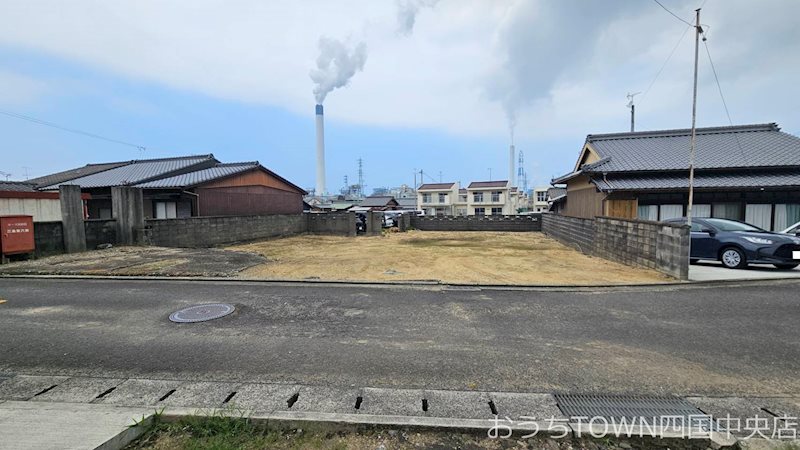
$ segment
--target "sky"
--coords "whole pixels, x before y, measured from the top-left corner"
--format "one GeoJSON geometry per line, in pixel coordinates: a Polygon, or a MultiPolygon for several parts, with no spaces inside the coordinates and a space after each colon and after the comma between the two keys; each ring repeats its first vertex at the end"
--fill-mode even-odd
{"type": "MultiPolygon", "coordinates": [[[[0,0],[0,112],[20,114],[120,141],[128,145],[96,139],[0,114],[0,134],[4,138],[0,170],[18,181],[90,163],[211,153],[223,162],[258,161],[301,187],[312,188],[315,182],[314,89],[325,85],[327,190],[334,193],[357,177],[357,159],[363,158],[366,189],[414,184],[415,172],[423,170],[425,182],[508,179],[508,151],[512,127],[516,148],[523,153],[530,186],[547,185],[552,177],[570,172],[587,134],[629,131],[630,118],[626,94],[636,92],[636,131],[690,127],[694,46],[693,30],[653,1],[643,0],[306,0],[294,2],[251,0],[119,0],[0,0]]],[[[800,135],[800,28],[796,27],[800,2],[793,0],[660,0],[663,5],[685,21],[691,21],[699,5],[710,52],[733,124],[776,122],[787,132],[800,135]]],[[[704,43],[700,46],[697,126],[720,126],[729,124],[704,43]]]]}

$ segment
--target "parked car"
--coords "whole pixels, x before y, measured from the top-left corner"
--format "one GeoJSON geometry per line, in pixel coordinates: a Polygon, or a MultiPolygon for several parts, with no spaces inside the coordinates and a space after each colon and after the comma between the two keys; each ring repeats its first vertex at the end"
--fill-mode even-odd
{"type": "Polygon", "coordinates": [[[797,222],[791,226],[781,232],[781,233],[786,234],[790,234],[798,236],[800,236],[800,222],[797,222]]]}
{"type": "MultiPolygon", "coordinates": [[[[750,263],[759,263],[772,264],[779,269],[790,270],[800,265],[800,238],[779,233],[773,233],[740,221],[716,218],[693,218],[691,232],[691,262],[696,262],[700,260],[719,260],[725,267],[738,269],[745,268],[750,263]]],[[[687,223],[685,218],[665,220],[669,223],[687,223]]]]}

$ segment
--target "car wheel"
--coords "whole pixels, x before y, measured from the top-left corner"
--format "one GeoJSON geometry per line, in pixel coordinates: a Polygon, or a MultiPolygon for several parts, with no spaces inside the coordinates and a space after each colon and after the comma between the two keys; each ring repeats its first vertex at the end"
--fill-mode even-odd
{"type": "Polygon", "coordinates": [[[774,264],[775,267],[781,270],[791,270],[799,266],[800,264],[796,263],[791,263],[787,264],[774,264]]]}
{"type": "Polygon", "coordinates": [[[733,247],[730,247],[723,249],[720,256],[720,260],[725,267],[732,269],[741,269],[747,267],[747,262],[745,254],[737,248],[733,247]]]}

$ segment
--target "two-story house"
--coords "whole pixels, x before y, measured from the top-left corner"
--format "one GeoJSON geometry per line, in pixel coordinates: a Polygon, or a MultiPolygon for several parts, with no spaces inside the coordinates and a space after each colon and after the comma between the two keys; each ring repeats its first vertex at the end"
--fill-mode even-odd
{"type": "Polygon", "coordinates": [[[429,216],[449,216],[456,215],[455,203],[458,201],[459,189],[458,183],[453,182],[451,183],[429,183],[420,185],[417,190],[417,208],[429,216]]]}
{"type": "Polygon", "coordinates": [[[467,187],[468,201],[468,215],[511,215],[516,214],[508,180],[500,181],[487,181],[473,182],[467,187]]]}

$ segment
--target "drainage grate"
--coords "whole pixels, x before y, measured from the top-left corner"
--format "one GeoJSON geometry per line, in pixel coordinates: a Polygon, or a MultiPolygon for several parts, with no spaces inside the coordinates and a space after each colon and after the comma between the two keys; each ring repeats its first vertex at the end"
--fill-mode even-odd
{"type": "MultiPolygon", "coordinates": [[[[687,425],[691,424],[700,426],[707,429],[709,420],[701,419],[709,417],[691,404],[681,398],[669,396],[608,395],[582,394],[554,394],[558,407],[565,416],[572,418],[580,417],[589,419],[596,417],[612,421],[623,419],[630,421],[642,421],[648,423],[663,423],[665,419],[669,420],[678,421],[687,425]]],[[[582,418],[584,423],[588,420],[582,418]]]]}
{"type": "Polygon", "coordinates": [[[169,321],[180,323],[190,323],[207,321],[220,318],[230,314],[235,310],[234,305],[219,303],[194,306],[182,309],[173,313],[169,317],[169,321]]]}

